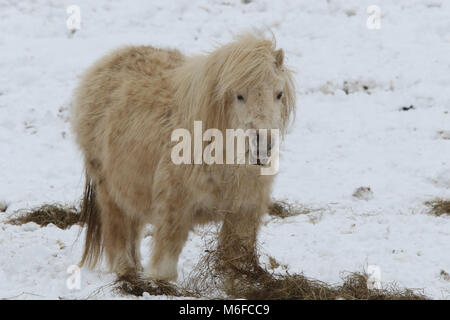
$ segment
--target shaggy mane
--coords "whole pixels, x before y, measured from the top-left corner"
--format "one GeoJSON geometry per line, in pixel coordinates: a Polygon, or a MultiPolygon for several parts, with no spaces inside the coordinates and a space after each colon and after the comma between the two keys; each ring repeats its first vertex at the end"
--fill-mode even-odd
{"type": "Polygon", "coordinates": [[[224,131],[227,127],[227,105],[230,100],[230,92],[246,88],[255,87],[271,78],[279,76],[284,77],[285,83],[283,102],[284,108],[282,116],[284,127],[279,130],[284,134],[290,118],[295,114],[295,89],[291,71],[283,65],[276,66],[276,44],[274,39],[269,40],[261,36],[247,34],[239,37],[233,42],[217,49],[207,55],[195,56],[188,58],[185,63],[174,71],[173,78],[175,89],[175,103],[181,107],[182,117],[187,127],[191,127],[195,120],[202,120],[207,128],[216,128],[224,131]]]}

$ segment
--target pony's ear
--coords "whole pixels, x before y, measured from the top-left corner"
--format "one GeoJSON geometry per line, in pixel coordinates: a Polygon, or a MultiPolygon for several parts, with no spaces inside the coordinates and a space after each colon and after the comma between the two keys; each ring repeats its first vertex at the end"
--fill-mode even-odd
{"type": "Polygon", "coordinates": [[[279,68],[283,65],[284,57],[284,51],[282,49],[278,49],[280,50],[275,51],[275,63],[278,68],[279,68]]]}

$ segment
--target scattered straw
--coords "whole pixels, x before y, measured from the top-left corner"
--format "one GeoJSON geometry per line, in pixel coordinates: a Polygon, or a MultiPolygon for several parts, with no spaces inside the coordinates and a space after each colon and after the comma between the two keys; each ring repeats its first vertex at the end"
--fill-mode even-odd
{"type": "MultiPolygon", "coordinates": [[[[424,300],[428,298],[415,290],[401,289],[392,284],[380,289],[369,289],[368,284],[368,275],[361,273],[348,273],[341,284],[329,284],[306,277],[302,274],[276,273],[260,265],[258,247],[250,250],[242,246],[237,246],[235,241],[225,238],[221,246],[217,246],[218,230],[209,230],[209,235],[204,234],[206,250],[196,266],[179,286],[162,281],[147,281],[135,277],[119,279],[117,288],[120,293],[141,296],[146,292],[151,295],[165,295],[179,297],[188,297],[206,299],[295,300],[335,300],[339,299],[352,300],[424,300]],[[240,253],[237,257],[229,252],[240,253]]],[[[274,258],[268,258],[272,265],[267,268],[274,267],[278,264],[274,258]]]]}
{"type": "Polygon", "coordinates": [[[270,256],[269,259],[269,269],[273,269],[272,270],[276,269],[280,267],[280,263],[274,258],[270,256]]]}
{"type": "Polygon", "coordinates": [[[177,286],[168,282],[159,280],[146,280],[141,278],[137,276],[126,276],[119,278],[116,282],[116,290],[122,294],[125,294],[137,296],[142,296],[146,291],[149,295],[158,296],[162,295],[176,297],[192,297],[199,298],[199,295],[188,290],[177,286]]]}
{"type": "Polygon", "coordinates": [[[343,279],[343,284],[339,285],[332,285],[316,280],[310,279],[301,274],[272,274],[265,271],[252,281],[245,283],[241,290],[235,293],[236,297],[241,297],[249,299],[290,300],[294,299],[307,300],[334,300],[338,299],[353,300],[415,300],[424,299],[424,297],[416,294],[410,290],[399,290],[394,287],[390,289],[369,289],[367,286],[367,275],[358,273],[351,273],[343,279]]]}
{"type": "MultiPolygon", "coordinates": [[[[258,252],[249,252],[247,257],[241,257],[231,260],[224,259],[228,254],[217,248],[213,250],[206,250],[204,255],[184,285],[194,292],[199,292],[204,295],[218,299],[233,298],[272,300],[334,300],[338,299],[355,300],[418,300],[427,299],[424,295],[408,289],[398,289],[394,284],[382,289],[369,289],[367,285],[368,276],[366,274],[352,273],[343,278],[343,283],[339,285],[329,284],[316,280],[310,279],[301,274],[292,274],[288,272],[280,275],[269,271],[258,263],[259,257],[258,252]]],[[[246,252],[245,248],[240,252],[246,252]]]]}
{"type": "Polygon", "coordinates": [[[430,209],[430,213],[437,216],[448,215],[450,215],[450,200],[438,199],[436,199],[425,203],[430,209]]]}
{"type": "Polygon", "coordinates": [[[269,207],[269,215],[278,217],[283,218],[300,215],[303,214],[308,214],[312,212],[313,210],[309,208],[301,206],[302,205],[290,203],[286,201],[274,201],[269,207]]]}
{"type": "Polygon", "coordinates": [[[59,205],[43,205],[43,206],[25,211],[20,211],[18,217],[10,219],[8,222],[14,225],[20,225],[25,224],[29,222],[33,222],[43,227],[51,223],[61,229],[66,229],[75,224],[79,223],[79,211],[74,207],[67,207],[59,205]]]}

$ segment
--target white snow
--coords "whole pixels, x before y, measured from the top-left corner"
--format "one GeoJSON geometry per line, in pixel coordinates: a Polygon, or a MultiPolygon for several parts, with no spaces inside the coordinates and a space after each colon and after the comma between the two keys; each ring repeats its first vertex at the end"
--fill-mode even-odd
{"type": "MultiPolygon", "coordinates": [[[[80,260],[82,240],[76,241],[79,227],[61,230],[51,225],[43,229],[32,223],[17,227],[3,223],[16,210],[46,203],[77,203],[81,196],[84,181],[81,157],[73,141],[68,122],[68,109],[72,91],[82,70],[111,49],[130,44],[143,44],[179,48],[189,55],[210,50],[217,44],[231,41],[233,34],[254,29],[272,29],[279,46],[285,49],[288,64],[296,71],[298,110],[296,121],[284,145],[280,170],[274,189],[274,198],[299,202],[318,211],[282,220],[268,217],[260,235],[263,253],[274,257],[292,272],[303,272],[307,276],[329,282],[339,282],[343,271],[363,271],[372,265],[380,267],[382,284],[396,282],[400,287],[419,288],[435,299],[450,299],[450,281],[440,275],[442,269],[450,273],[450,216],[435,217],[427,214],[424,202],[439,197],[450,197],[450,2],[443,0],[347,0],[287,1],[253,0],[248,5],[236,0],[118,1],[58,0],[0,1],[0,203],[7,204],[6,213],[0,211],[0,298],[37,299],[80,298],[124,298],[113,291],[110,285],[115,276],[102,269],[93,271],[82,268],[80,289],[68,289],[67,282],[71,275],[66,270],[80,260]],[[70,37],[66,25],[68,5],[78,5],[81,10],[81,28],[70,37]],[[368,5],[378,5],[381,10],[381,29],[367,29],[368,5]],[[370,187],[373,194],[365,200],[354,198],[352,193],[360,187],[370,187]]],[[[203,242],[198,231],[190,236],[179,263],[180,282],[192,269],[203,249],[203,242]]],[[[142,244],[143,258],[148,260],[150,236],[142,244]]],[[[165,298],[146,295],[144,299],[165,298]]]]}

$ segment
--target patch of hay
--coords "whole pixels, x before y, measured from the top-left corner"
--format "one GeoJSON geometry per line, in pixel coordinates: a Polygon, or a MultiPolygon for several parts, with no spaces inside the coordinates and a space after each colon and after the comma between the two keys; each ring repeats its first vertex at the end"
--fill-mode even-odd
{"type": "Polygon", "coordinates": [[[438,199],[436,199],[425,203],[430,209],[430,213],[436,216],[449,215],[450,215],[450,200],[438,199]]]}
{"type": "Polygon", "coordinates": [[[11,224],[16,225],[20,225],[32,222],[44,227],[51,223],[61,229],[66,229],[75,224],[79,224],[79,210],[74,207],[67,207],[60,205],[43,205],[43,206],[25,211],[20,211],[18,217],[13,218],[8,221],[11,224]]]}
{"type": "Polygon", "coordinates": [[[269,215],[281,218],[285,218],[299,215],[304,214],[308,214],[312,212],[313,212],[313,210],[309,208],[304,207],[298,204],[288,203],[290,202],[284,201],[274,201],[269,207],[269,211],[268,213],[269,215]]]}
{"type": "Polygon", "coordinates": [[[162,295],[176,297],[190,297],[199,298],[199,295],[188,290],[177,286],[168,282],[159,280],[145,280],[137,276],[127,276],[119,278],[116,282],[116,290],[122,294],[127,295],[142,296],[146,291],[149,295],[158,296],[162,295]]]}
{"type": "Polygon", "coordinates": [[[227,261],[223,259],[224,253],[217,250],[207,250],[185,285],[191,290],[218,299],[231,298],[235,299],[280,300],[334,300],[338,299],[353,300],[423,300],[427,298],[423,295],[408,289],[398,289],[394,284],[382,289],[369,289],[367,285],[368,275],[359,273],[351,273],[343,278],[343,283],[338,285],[326,283],[306,277],[302,274],[291,274],[287,272],[283,274],[276,274],[259,265],[257,253],[249,253],[250,258],[239,259],[239,261],[227,261]],[[227,294],[224,298],[223,293],[227,294]]]}
{"type": "Polygon", "coordinates": [[[382,289],[369,289],[367,285],[368,275],[359,273],[350,273],[343,278],[343,283],[338,285],[329,284],[308,278],[301,274],[276,274],[265,269],[258,265],[251,262],[240,267],[235,264],[225,266],[224,262],[219,260],[217,251],[207,250],[205,255],[185,282],[180,286],[163,281],[155,281],[144,280],[137,277],[123,277],[116,281],[116,290],[122,294],[127,295],[142,296],[145,292],[155,296],[164,295],[174,297],[188,297],[204,299],[294,300],[427,300],[428,298],[421,294],[409,289],[398,289],[394,284],[382,289]]]}
{"type": "MultiPolygon", "coordinates": [[[[369,276],[364,273],[348,273],[342,277],[342,284],[330,284],[306,277],[302,274],[292,274],[287,271],[282,273],[275,273],[274,269],[280,270],[280,264],[272,257],[268,257],[269,265],[264,267],[259,263],[260,257],[257,246],[250,252],[236,242],[234,238],[223,239],[222,246],[218,246],[217,241],[220,237],[218,228],[203,235],[206,240],[204,254],[193,270],[180,286],[163,281],[153,281],[143,280],[138,277],[131,277],[119,279],[116,287],[120,293],[141,296],[146,292],[151,295],[166,295],[176,297],[188,297],[204,299],[293,300],[422,300],[429,299],[417,290],[400,289],[394,284],[388,285],[381,289],[371,289],[368,285],[369,276]],[[231,255],[230,252],[239,253],[231,255]]],[[[292,216],[284,214],[281,216],[292,216]]]]}
{"type": "Polygon", "coordinates": [[[269,269],[273,269],[272,270],[279,268],[281,266],[279,262],[274,258],[273,257],[269,257],[269,269]]]}

